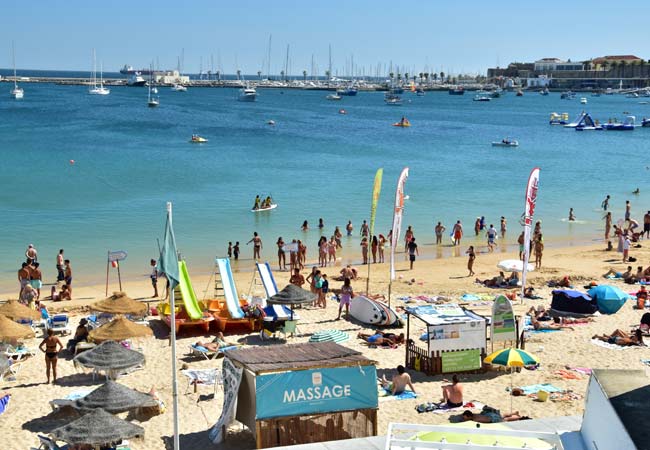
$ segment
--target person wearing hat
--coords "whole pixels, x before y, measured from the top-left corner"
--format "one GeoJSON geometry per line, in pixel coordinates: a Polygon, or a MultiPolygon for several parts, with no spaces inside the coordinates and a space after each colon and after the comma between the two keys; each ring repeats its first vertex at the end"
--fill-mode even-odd
{"type": "Polygon", "coordinates": [[[79,342],[88,340],[89,330],[88,332],[87,325],[88,321],[84,318],[82,318],[79,323],[78,327],[76,329],[75,334],[73,338],[69,339],[66,345],[67,350],[74,354],[76,349],[76,346],[79,342]]]}

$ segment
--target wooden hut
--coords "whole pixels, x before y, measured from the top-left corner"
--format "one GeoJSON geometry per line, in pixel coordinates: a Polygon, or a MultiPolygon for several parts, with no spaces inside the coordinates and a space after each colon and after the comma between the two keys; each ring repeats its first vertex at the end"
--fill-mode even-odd
{"type": "Polygon", "coordinates": [[[223,431],[233,413],[235,419],[249,427],[255,434],[257,448],[264,448],[372,436],[377,435],[377,379],[375,363],[356,351],[332,342],[306,343],[240,349],[227,352],[224,361],[224,402],[223,415],[211,433],[211,438],[216,442],[219,438],[212,437],[223,431]],[[235,403],[236,411],[231,410],[235,403]]]}

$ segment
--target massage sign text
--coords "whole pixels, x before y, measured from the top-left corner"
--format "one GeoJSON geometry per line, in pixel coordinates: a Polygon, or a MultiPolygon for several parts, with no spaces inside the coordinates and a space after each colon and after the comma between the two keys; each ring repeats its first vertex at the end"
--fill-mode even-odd
{"type": "Polygon", "coordinates": [[[277,374],[261,375],[256,378],[256,419],[276,417],[377,407],[377,393],[374,382],[376,378],[376,371],[374,366],[359,366],[296,371],[277,374]]]}

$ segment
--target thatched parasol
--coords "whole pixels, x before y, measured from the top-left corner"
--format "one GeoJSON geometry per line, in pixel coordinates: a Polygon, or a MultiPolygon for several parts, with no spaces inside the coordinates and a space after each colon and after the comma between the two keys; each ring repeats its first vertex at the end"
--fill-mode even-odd
{"type": "Polygon", "coordinates": [[[97,409],[63,426],[55,429],[50,434],[55,438],[73,445],[106,445],[121,441],[121,440],[144,436],[144,429],[139,426],[123,420],[101,409],[97,409]]]}
{"type": "Polygon", "coordinates": [[[137,301],[130,298],[123,292],[114,292],[112,296],[91,305],[91,310],[113,314],[123,314],[144,315],[147,309],[146,304],[137,301]]]}
{"type": "Polygon", "coordinates": [[[17,340],[27,338],[31,338],[35,336],[34,332],[30,327],[17,323],[12,320],[1,314],[0,315],[0,340],[17,340]]]}
{"type": "Polygon", "coordinates": [[[1,314],[13,320],[22,319],[26,319],[37,320],[41,318],[41,314],[16,300],[9,300],[0,306],[0,314],[1,314]]]}
{"type": "Polygon", "coordinates": [[[108,412],[115,414],[124,412],[143,407],[155,407],[158,403],[152,396],[132,389],[113,381],[109,381],[82,398],[75,401],[72,405],[75,409],[83,410],[102,409],[108,412]]]}
{"type": "Polygon", "coordinates": [[[76,356],[73,360],[85,367],[94,368],[101,370],[121,370],[133,367],[143,363],[145,358],[143,354],[126,348],[114,341],[106,341],[99,345],[76,356]]]}
{"type": "Polygon", "coordinates": [[[307,304],[312,303],[316,300],[317,296],[309,291],[303,289],[293,284],[290,284],[276,294],[267,299],[267,303],[290,306],[291,310],[291,320],[293,320],[293,305],[298,304],[307,304]]]}
{"type": "Polygon", "coordinates": [[[89,333],[90,338],[98,342],[103,341],[112,340],[119,341],[131,338],[135,338],[153,336],[153,332],[151,328],[147,326],[137,324],[124,317],[117,317],[117,318],[108,323],[105,324],[89,333]]]}

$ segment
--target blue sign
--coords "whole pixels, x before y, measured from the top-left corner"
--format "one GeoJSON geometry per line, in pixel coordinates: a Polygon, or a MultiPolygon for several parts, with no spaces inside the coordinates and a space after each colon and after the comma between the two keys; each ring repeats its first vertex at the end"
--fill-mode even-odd
{"type": "Polygon", "coordinates": [[[314,369],[261,375],[256,377],[256,419],[290,416],[369,408],[377,408],[378,404],[376,367],[372,365],[362,366],[314,369]]]}

